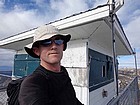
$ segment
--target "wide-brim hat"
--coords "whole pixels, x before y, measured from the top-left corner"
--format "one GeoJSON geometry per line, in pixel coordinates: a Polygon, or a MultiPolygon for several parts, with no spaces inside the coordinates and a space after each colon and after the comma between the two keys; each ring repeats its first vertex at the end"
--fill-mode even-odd
{"type": "Polygon", "coordinates": [[[35,30],[35,34],[33,39],[33,43],[30,44],[25,47],[24,47],[26,52],[31,56],[37,58],[38,58],[40,57],[33,52],[33,47],[37,47],[39,43],[40,42],[44,40],[49,39],[55,36],[59,36],[62,37],[63,41],[64,39],[64,52],[67,46],[67,42],[69,42],[71,37],[71,35],[69,34],[64,33],[60,33],[60,31],[55,27],[51,25],[44,25],[40,27],[39,27],[35,30]]]}

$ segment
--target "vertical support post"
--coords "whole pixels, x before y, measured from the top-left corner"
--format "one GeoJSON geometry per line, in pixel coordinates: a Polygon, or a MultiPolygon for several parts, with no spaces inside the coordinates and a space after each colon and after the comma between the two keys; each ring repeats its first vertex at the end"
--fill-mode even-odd
{"type": "Polygon", "coordinates": [[[135,68],[136,74],[134,75],[138,76],[137,65],[137,60],[135,48],[134,47],[134,52],[133,53],[135,61],[135,68]]]}
{"type": "Polygon", "coordinates": [[[139,104],[139,92],[138,79],[139,79],[138,76],[137,61],[136,51],[134,47],[134,52],[133,53],[135,61],[135,75],[136,77],[135,82],[135,86],[137,86],[136,89],[137,90],[136,92],[137,96],[136,94],[136,100],[135,100],[137,105],[139,104]]]}
{"type": "Polygon", "coordinates": [[[110,11],[111,23],[111,27],[112,41],[112,45],[113,59],[113,68],[115,73],[116,85],[116,95],[118,96],[119,95],[118,92],[118,76],[117,63],[116,58],[117,60],[116,55],[116,47],[115,42],[116,44],[115,40],[116,42],[115,38],[115,34],[114,23],[114,19],[115,11],[114,13],[115,9],[115,1],[114,0],[110,0],[109,2],[110,6],[110,11]]]}

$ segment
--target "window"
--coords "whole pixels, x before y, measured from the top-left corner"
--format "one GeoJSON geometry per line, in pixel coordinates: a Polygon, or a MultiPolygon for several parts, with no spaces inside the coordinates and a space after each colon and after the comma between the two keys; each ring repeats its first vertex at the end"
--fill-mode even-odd
{"type": "Polygon", "coordinates": [[[114,81],[113,63],[113,61],[112,57],[109,56],[93,50],[91,49],[89,49],[89,55],[90,65],[89,63],[90,67],[89,78],[89,83],[90,91],[92,91],[103,86],[108,84],[114,81]]]}
{"type": "Polygon", "coordinates": [[[107,70],[105,65],[103,65],[102,68],[102,77],[107,77],[107,70]]]}

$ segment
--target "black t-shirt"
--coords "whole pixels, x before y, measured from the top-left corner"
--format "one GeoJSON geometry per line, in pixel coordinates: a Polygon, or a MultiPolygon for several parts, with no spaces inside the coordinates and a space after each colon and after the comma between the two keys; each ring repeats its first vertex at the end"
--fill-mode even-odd
{"type": "Polygon", "coordinates": [[[62,65],[61,70],[61,72],[53,72],[49,70],[46,70],[44,67],[40,66],[35,70],[35,72],[25,78],[21,85],[21,87],[19,95],[19,101],[20,105],[82,105],[76,97],[76,95],[73,87],[71,83],[71,79],[70,79],[66,70],[62,65]]]}

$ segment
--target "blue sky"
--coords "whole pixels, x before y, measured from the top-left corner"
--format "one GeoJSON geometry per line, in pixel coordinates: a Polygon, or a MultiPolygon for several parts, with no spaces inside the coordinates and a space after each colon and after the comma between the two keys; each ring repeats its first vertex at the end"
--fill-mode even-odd
{"type": "MultiPolygon", "coordinates": [[[[75,13],[79,13],[79,12],[88,10],[89,8],[93,8],[99,5],[107,4],[107,0],[0,0],[0,18],[1,22],[0,29],[0,38],[2,39],[9,36],[16,34],[41,25],[44,24],[48,23],[48,22],[63,18],[67,16],[69,16],[75,13]]],[[[117,14],[127,36],[129,41],[132,46],[132,48],[135,48],[137,53],[137,59],[139,67],[140,67],[140,40],[139,42],[140,36],[140,4],[139,0],[124,0],[124,5],[117,13],[117,14]]],[[[119,67],[124,67],[129,66],[134,67],[134,57],[132,56],[127,56],[123,57],[118,57],[119,63],[120,63],[119,67]]],[[[0,53],[1,58],[0,63],[0,66],[2,66],[6,63],[1,62],[2,60],[6,62],[7,59],[13,59],[13,57],[10,58],[8,55],[12,53],[9,51],[4,52],[6,51],[1,50],[0,53]],[[2,58],[5,54],[6,58],[2,58]]],[[[7,63],[7,65],[11,64],[12,63],[7,63]]]]}

